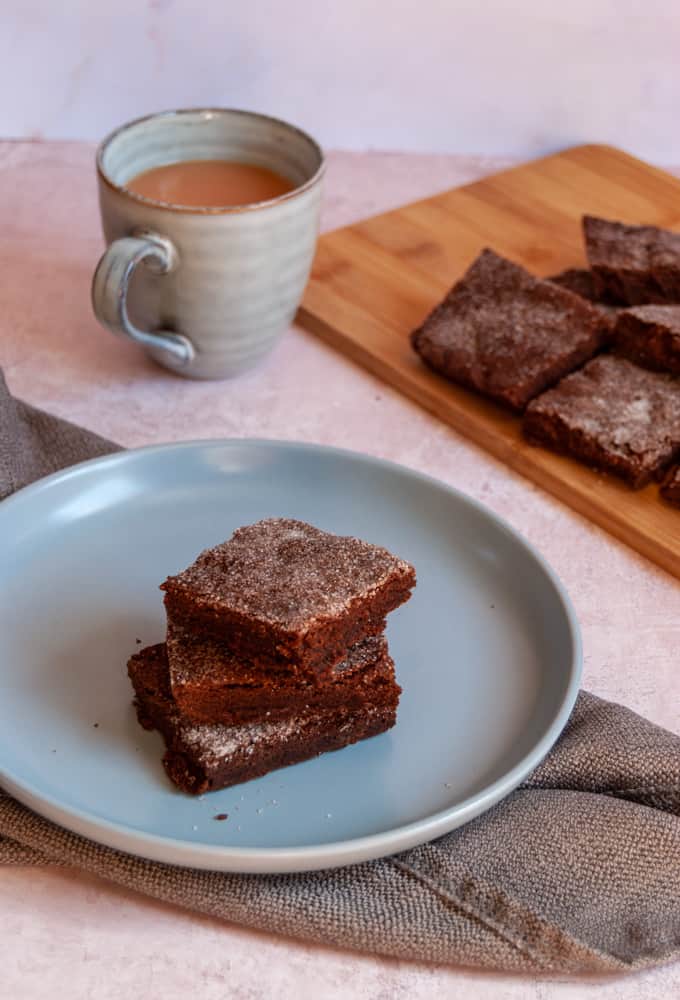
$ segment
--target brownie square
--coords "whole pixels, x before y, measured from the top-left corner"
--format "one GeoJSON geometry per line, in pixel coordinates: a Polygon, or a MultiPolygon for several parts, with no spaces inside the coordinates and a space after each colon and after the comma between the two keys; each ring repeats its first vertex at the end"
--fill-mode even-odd
{"type": "Polygon", "coordinates": [[[669,503],[680,508],[680,465],[674,465],[668,472],[664,480],[660,490],[660,495],[669,503]]]}
{"type": "Polygon", "coordinates": [[[486,395],[516,411],[521,411],[533,397],[593,356],[603,344],[606,330],[599,310],[579,296],[548,281],[536,278],[518,265],[501,257],[489,249],[485,249],[444,299],[411,336],[413,348],[430,368],[458,383],[486,395]]]}
{"type": "Polygon", "coordinates": [[[555,387],[532,402],[527,409],[523,423],[523,430],[527,440],[570,455],[594,467],[617,475],[633,488],[642,487],[663,471],[680,448],[680,380],[669,375],[656,373],[640,368],[626,359],[611,355],[603,355],[588,363],[583,369],[566,377],[555,387]]]}
{"type": "Polygon", "coordinates": [[[586,215],[583,219],[583,230],[588,260],[599,281],[601,293],[624,305],[680,302],[680,234],[652,226],[629,225],[586,215]]]}
{"type": "Polygon", "coordinates": [[[393,700],[394,668],[384,636],[370,637],[352,646],[342,661],[334,666],[324,681],[311,680],[298,672],[265,670],[235,656],[219,641],[200,637],[177,626],[169,625],[166,640],[170,685],[174,700],[183,716],[195,722],[221,723],[231,725],[259,719],[270,721],[285,719],[307,708],[328,708],[342,706],[354,710],[369,702],[375,706],[393,700]]]}
{"type": "Polygon", "coordinates": [[[385,731],[394,725],[400,689],[394,682],[391,697],[376,705],[367,702],[359,708],[306,709],[286,720],[253,722],[235,726],[193,723],[183,718],[171,697],[165,646],[160,644],[142,649],[129,660],[128,670],[135,692],[135,702],[140,723],[145,728],[159,730],[166,744],[163,765],[170,780],[184,792],[196,795],[257,778],[273,770],[309,759],[324,752],[335,750],[385,731]]]}
{"type": "Polygon", "coordinates": [[[349,647],[369,636],[383,633],[386,615],[407,600],[416,581],[414,568],[383,548],[358,539],[333,535],[296,519],[272,518],[238,529],[228,541],[203,552],[190,567],[162,584],[169,623],[222,641],[233,654],[268,669],[294,668],[312,675],[321,675],[343,659],[349,647]]]}
{"type": "Polygon", "coordinates": [[[680,375],[680,305],[645,305],[623,310],[619,313],[613,332],[613,342],[616,352],[645,367],[659,371],[664,371],[680,375]]]}

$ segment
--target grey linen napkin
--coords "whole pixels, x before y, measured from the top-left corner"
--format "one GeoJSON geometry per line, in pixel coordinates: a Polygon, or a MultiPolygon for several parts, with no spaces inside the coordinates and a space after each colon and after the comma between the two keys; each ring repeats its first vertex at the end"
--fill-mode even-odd
{"type": "MultiPolygon", "coordinates": [[[[624,708],[581,691],[567,728],[549,755],[522,786],[486,814],[443,838],[390,858],[330,871],[274,876],[233,875],[174,867],[142,860],[99,845],[46,821],[0,790],[0,864],[55,864],[72,866],[156,898],[254,928],[316,942],[409,959],[454,963],[477,968],[535,973],[621,973],[680,957],[680,739],[624,708]]],[[[48,415],[11,397],[0,371],[0,498],[46,473],[117,448],[89,432],[48,415]]]]}

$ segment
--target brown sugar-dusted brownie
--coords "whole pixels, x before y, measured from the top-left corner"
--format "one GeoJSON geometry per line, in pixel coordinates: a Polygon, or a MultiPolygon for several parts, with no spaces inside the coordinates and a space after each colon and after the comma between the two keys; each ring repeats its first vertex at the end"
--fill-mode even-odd
{"type": "Polygon", "coordinates": [[[600,284],[600,292],[625,305],[680,302],[680,234],[652,226],[629,225],[586,215],[583,219],[583,229],[588,261],[600,284]]]}
{"type": "Polygon", "coordinates": [[[660,495],[669,503],[680,508],[680,465],[675,465],[669,470],[667,475],[664,480],[660,490],[660,495]]]}
{"type": "Polygon", "coordinates": [[[325,752],[338,749],[388,730],[395,724],[399,690],[394,682],[391,698],[374,705],[367,702],[359,708],[349,709],[343,706],[325,709],[308,709],[286,720],[252,722],[237,726],[194,723],[183,719],[171,697],[164,643],[141,650],[129,660],[128,670],[135,692],[135,702],[140,723],[146,728],[159,730],[166,744],[163,765],[170,779],[183,791],[196,795],[253,779],[279,768],[306,760],[325,752]]]}
{"type": "Polygon", "coordinates": [[[614,348],[616,352],[645,367],[659,371],[666,371],[680,376],[680,305],[644,305],[620,311],[613,333],[614,348]]]}
{"type": "Polygon", "coordinates": [[[257,665],[275,669],[287,666],[312,675],[324,673],[345,657],[348,648],[362,639],[383,632],[385,616],[408,599],[415,582],[415,569],[383,548],[358,539],[330,534],[301,521],[275,517],[238,529],[228,541],[203,552],[190,567],[162,584],[169,622],[220,640],[237,656],[255,661],[257,665]]]}
{"type": "Polygon", "coordinates": [[[605,340],[606,326],[598,309],[579,296],[548,281],[536,278],[518,265],[486,248],[473,263],[466,273],[411,337],[413,347],[429,367],[452,380],[492,398],[517,411],[522,411],[530,399],[593,356],[605,340]]]}
{"type": "Polygon", "coordinates": [[[182,715],[193,721],[233,724],[260,719],[273,721],[286,718],[308,708],[329,708],[343,705],[349,709],[360,708],[366,701],[375,705],[393,698],[394,668],[384,636],[369,637],[352,646],[342,661],[334,666],[323,681],[313,680],[299,673],[264,671],[234,656],[219,641],[195,636],[178,626],[169,625],[166,640],[170,685],[173,697],[182,715]]]}
{"type": "Polygon", "coordinates": [[[591,466],[620,476],[633,488],[642,487],[662,472],[680,449],[680,380],[670,375],[656,373],[638,367],[626,359],[612,355],[603,355],[588,363],[583,369],[566,377],[555,387],[532,402],[524,415],[523,431],[529,441],[572,456],[591,466]]]}

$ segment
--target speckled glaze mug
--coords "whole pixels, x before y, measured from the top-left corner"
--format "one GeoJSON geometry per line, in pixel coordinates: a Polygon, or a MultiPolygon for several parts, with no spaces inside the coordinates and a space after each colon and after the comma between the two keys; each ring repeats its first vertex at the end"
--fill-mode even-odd
{"type": "Polygon", "coordinates": [[[97,266],[92,285],[93,311],[104,326],[137,342],[160,364],[190,378],[227,378],[253,366],[268,353],[293,318],[307,282],[317,240],[324,161],[320,148],[310,136],[283,121],[255,113],[223,109],[173,111],[149,116],[122,126],[105,139],[96,154],[102,224],[108,247],[97,266]],[[245,206],[195,208],[153,201],[126,189],[126,182],[146,170],[169,163],[198,159],[224,159],[264,166],[290,180],[296,187],[277,198],[245,206]]]}

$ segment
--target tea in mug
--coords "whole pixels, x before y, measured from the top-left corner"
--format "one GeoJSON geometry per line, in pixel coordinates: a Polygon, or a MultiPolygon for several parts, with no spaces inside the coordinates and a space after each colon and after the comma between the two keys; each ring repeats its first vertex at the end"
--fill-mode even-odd
{"type": "Polygon", "coordinates": [[[179,206],[210,208],[241,206],[274,199],[292,190],[296,186],[287,179],[267,168],[251,164],[225,160],[187,160],[148,169],[125,183],[125,187],[132,192],[153,200],[179,206]]]}

